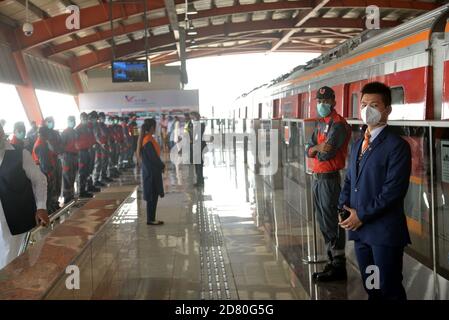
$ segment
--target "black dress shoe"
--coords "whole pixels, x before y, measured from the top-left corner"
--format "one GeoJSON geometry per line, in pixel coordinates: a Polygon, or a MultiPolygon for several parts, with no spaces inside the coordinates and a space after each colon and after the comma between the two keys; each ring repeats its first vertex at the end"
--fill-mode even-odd
{"type": "Polygon", "coordinates": [[[93,198],[93,194],[88,192],[81,192],[79,195],[80,198],[93,198]]]}
{"type": "Polygon", "coordinates": [[[95,192],[93,193],[101,192],[101,189],[93,186],[89,186],[91,187],[88,187],[87,191],[90,192],[95,192]]]}
{"type": "Polygon", "coordinates": [[[329,269],[320,273],[319,272],[316,276],[315,281],[320,282],[325,282],[338,281],[347,280],[347,274],[346,267],[344,266],[337,266],[331,265],[329,269]]]}
{"type": "Polygon", "coordinates": [[[100,181],[96,181],[94,184],[95,187],[104,187],[107,185],[105,184],[104,183],[100,181]]]}
{"type": "Polygon", "coordinates": [[[332,268],[332,264],[331,263],[327,263],[324,268],[323,271],[319,272],[314,272],[312,275],[312,279],[316,280],[320,274],[326,273],[332,268]]]}
{"type": "Polygon", "coordinates": [[[150,221],[152,222],[147,222],[147,225],[161,225],[165,223],[162,221],[150,221]]]}

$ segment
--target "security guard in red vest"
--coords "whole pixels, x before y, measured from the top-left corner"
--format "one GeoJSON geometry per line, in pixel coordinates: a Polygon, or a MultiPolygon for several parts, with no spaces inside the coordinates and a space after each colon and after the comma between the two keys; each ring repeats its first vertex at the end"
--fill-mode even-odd
{"type": "Polygon", "coordinates": [[[94,128],[94,133],[97,143],[97,147],[95,157],[95,167],[94,182],[94,186],[98,187],[105,186],[109,182],[114,181],[107,176],[107,169],[109,161],[110,151],[109,131],[105,122],[106,118],[104,113],[100,112],[98,115],[98,120],[97,124],[94,128]]]}
{"type": "Polygon", "coordinates": [[[344,118],[337,113],[335,109],[336,103],[334,91],[329,87],[323,87],[318,90],[316,97],[317,101],[317,110],[320,117],[317,121],[314,131],[306,147],[307,156],[313,159],[313,190],[314,208],[318,222],[326,244],[329,261],[322,272],[313,273],[313,280],[324,282],[347,279],[345,252],[345,231],[338,225],[338,200],[341,189],[340,176],[340,170],[345,168],[348,145],[351,135],[351,130],[344,118]]]}
{"type": "Polygon", "coordinates": [[[58,209],[52,197],[57,191],[56,176],[55,172],[57,163],[57,155],[53,152],[51,150],[49,142],[50,129],[44,126],[38,128],[38,137],[36,140],[33,150],[32,155],[35,162],[40,168],[42,173],[46,176],[47,180],[47,210],[50,214],[54,212],[58,209]]]}
{"type": "Polygon", "coordinates": [[[77,143],[77,148],[79,152],[78,164],[79,170],[79,197],[84,198],[92,198],[93,196],[92,192],[99,192],[100,189],[88,184],[88,180],[91,176],[91,164],[93,161],[91,158],[91,150],[95,143],[93,133],[89,127],[88,117],[87,113],[83,112],[80,116],[81,123],[76,127],[76,131],[78,136],[77,143]]]}
{"type": "Polygon", "coordinates": [[[70,201],[74,199],[75,193],[74,186],[78,169],[78,150],[77,146],[78,134],[75,129],[76,121],[74,116],[68,116],[68,126],[61,135],[62,144],[64,149],[64,152],[62,156],[63,180],[63,195],[65,204],[69,203],[70,201]]]}
{"type": "Polygon", "coordinates": [[[109,133],[109,138],[110,154],[109,158],[108,171],[109,177],[114,178],[118,178],[120,174],[118,168],[118,162],[122,138],[121,133],[121,128],[118,123],[118,116],[112,116],[108,119],[110,123],[108,127],[109,133]]]}

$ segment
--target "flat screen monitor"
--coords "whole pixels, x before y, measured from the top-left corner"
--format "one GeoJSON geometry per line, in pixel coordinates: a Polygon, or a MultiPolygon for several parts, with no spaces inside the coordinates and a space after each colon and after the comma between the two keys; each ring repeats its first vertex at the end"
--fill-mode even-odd
{"type": "Polygon", "coordinates": [[[149,77],[148,64],[147,60],[116,60],[112,62],[112,82],[149,82],[149,77]]]}

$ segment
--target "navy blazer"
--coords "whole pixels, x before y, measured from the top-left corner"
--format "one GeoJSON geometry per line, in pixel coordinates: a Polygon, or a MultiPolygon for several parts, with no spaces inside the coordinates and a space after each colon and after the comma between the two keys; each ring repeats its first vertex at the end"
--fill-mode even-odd
{"type": "Polygon", "coordinates": [[[395,246],[405,246],[411,243],[404,211],[404,199],[408,189],[411,170],[411,152],[409,144],[387,126],[381,132],[372,143],[360,161],[359,166],[359,173],[357,173],[357,160],[363,142],[363,138],[355,142],[352,147],[346,176],[339,200],[339,209],[345,205],[356,210],[357,214],[363,225],[356,231],[348,231],[349,240],[359,240],[370,245],[395,246]]]}

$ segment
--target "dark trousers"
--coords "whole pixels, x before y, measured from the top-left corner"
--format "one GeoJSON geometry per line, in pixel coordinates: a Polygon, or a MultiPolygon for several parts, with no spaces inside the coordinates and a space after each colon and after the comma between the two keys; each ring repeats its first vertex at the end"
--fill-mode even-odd
{"type": "Polygon", "coordinates": [[[61,196],[62,190],[62,178],[63,180],[62,173],[63,173],[62,166],[62,162],[60,158],[58,157],[56,162],[55,173],[54,171],[55,177],[55,184],[56,182],[55,189],[53,195],[53,201],[55,204],[58,209],[59,207],[59,197],[61,196]]]}
{"type": "Polygon", "coordinates": [[[107,177],[107,170],[109,162],[109,154],[106,150],[100,149],[96,151],[95,158],[95,167],[94,182],[102,180],[107,177]]]}
{"type": "Polygon", "coordinates": [[[89,177],[91,173],[90,168],[91,165],[90,152],[87,148],[86,150],[80,150],[79,153],[78,165],[79,167],[79,176],[80,192],[86,192],[87,190],[87,182],[89,177]]]}
{"type": "MultiPolygon", "coordinates": [[[[403,259],[404,247],[398,247],[376,246],[369,245],[360,241],[355,241],[355,250],[364,287],[369,296],[369,300],[406,300],[406,293],[402,283],[403,276],[402,275],[403,259]],[[370,289],[366,287],[367,278],[371,276],[373,272],[366,272],[368,266],[377,266],[379,269],[379,289],[370,289]]],[[[371,277],[368,282],[372,284],[371,277]]]]}
{"type": "Polygon", "coordinates": [[[156,217],[156,211],[158,200],[158,194],[153,193],[151,197],[151,200],[147,200],[147,222],[151,222],[155,221],[156,217]]]}
{"type": "Polygon", "coordinates": [[[78,154],[70,153],[63,153],[63,161],[62,165],[63,169],[63,196],[66,202],[73,199],[75,193],[74,186],[78,169],[78,154]]]}
{"type": "Polygon", "coordinates": [[[98,146],[94,146],[90,149],[89,150],[89,173],[87,181],[88,185],[88,187],[92,187],[93,185],[93,180],[95,165],[96,151],[97,153],[98,146]]]}
{"type": "Polygon", "coordinates": [[[114,173],[118,172],[118,159],[119,155],[120,145],[118,142],[111,144],[111,151],[109,155],[109,161],[108,166],[109,176],[113,175],[114,173]]]}
{"type": "Polygon", "coordinates": [[[47,179],[47,201],[46,206],[47,204],[47,210],[49,214],[53,213],[59,209],[59,204],[55,196],[57,192],[56,186],[57,188],[56,178],[54,174],[51,173],[46,175],[47,179]]]}
{"type": "Polygon", "coordinates": [[[196,182],[198,184],[202,184],[204,183],[203,170],[203,165],[202,163],[200,164],[195,164],[196,182]]]}
{"type": "Polygon", "coordinates": [[[327,179],[322,178],[318,179],[314,178],[313,183],[313,190],[314,208],[320,229],[324,238],[328,255],[331,262],[335,265],[345,265],[345,230],[338,225],[338,210],[337,212],[338,201],[341,189],[339,176],[333,178],[327,179]]]}

